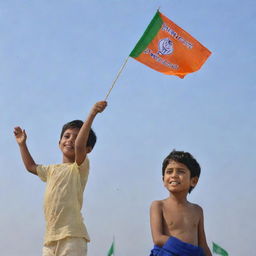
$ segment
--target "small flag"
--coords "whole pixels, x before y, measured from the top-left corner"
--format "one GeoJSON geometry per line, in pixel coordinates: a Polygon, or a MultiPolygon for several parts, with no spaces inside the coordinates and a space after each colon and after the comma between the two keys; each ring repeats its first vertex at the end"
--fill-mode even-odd
{"type": "Polygon", "coordinates": [[[175,75],[183,79],[186,74],[194,72],[200,69],[211,53],[210,51],[188,33],[181,28],[158,11],[157,11],[140,40],[138,42],[132,51],[129,56],[157,71],[170,75],[175,75]]]}
{"type": "Polygon", "coordinates": [[[115,251],[114,241],[113,241],[111,246],[108,252],[107,256],[114,256],[114,249],[115,251]]]}
{"type": "Polygon", "coordinates": [[[223,256],[228,256],[228,252],[221,247],[215,243],[213,241],[213,253],[223,256]]]}

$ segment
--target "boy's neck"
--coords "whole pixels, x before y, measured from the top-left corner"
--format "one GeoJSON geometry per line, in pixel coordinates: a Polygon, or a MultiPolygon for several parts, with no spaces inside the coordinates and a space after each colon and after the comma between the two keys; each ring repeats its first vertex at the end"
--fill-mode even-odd
{"type": "Polygon", "coordinates": [[[188,202],[187,199],[187,193],[181,192],[183,193],[178,192],[180,193],[170,193],[170,194],[169,198],[173,201],[179,204],[184,204],[188,202]]]}
{"type": "Polygon", "coordinates": [[[74,163],[75,161],[75,159],[71,159],[63,155],[62,163],[74,163]]]}

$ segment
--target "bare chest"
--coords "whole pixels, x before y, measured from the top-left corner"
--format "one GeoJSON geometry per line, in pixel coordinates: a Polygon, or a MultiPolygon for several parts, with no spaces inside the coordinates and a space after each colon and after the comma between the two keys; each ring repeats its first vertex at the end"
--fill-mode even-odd
{"type": "Polygon", "coordinates": [[[164,229],[170,233],[171,233],[178,230],[182,232],[192,231],[196,231],[198,227],[199,221],[199,217],[196,210],[191,207],[177,207],[179,208],[171,207],[164,207],[163,212],[163,217],[164,221],[163,226],[164,224],[164,229]]]}

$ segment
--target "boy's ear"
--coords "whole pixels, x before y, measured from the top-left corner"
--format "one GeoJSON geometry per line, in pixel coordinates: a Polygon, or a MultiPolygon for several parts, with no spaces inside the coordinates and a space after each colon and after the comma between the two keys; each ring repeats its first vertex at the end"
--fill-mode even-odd
{"type": "Polygon", "coordinates": [[[87,154],[91,152],[92,151],[92,147],[91,146],[87,146],[86,148],[86,152],[87,154]]]}
{"type": "Polygon", "coordinates": [[[197,185],[199,179],[196,175],[195,177],[191,178],[191,186],[194,187],[197,185]]]}

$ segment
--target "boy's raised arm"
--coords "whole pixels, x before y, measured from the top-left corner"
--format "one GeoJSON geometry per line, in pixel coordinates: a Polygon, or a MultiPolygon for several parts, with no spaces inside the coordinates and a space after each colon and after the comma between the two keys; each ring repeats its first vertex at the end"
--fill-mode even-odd
{"type": "Polygon", "coordinates": [[[150,210],[150,219],[151,231],[154,244],[161,247],[164,245],[169,238],[169,236],[165,235],[163,231],[163,224],[162,226],[163,221],[162,206],[162,202],[160,201],[156,201],[152,202],[150,210]]]}
{"type": "Polygon", "coordinates": [[[81,165],[83,162],[86,156],[86,154],[90,152],[92,150],[91,149],[85,146],[87,142],[89,135],[90,130],[94,119],[98,113],[100,113],[104,110],[107,105],[107,102],[105,101],[99,101],[93,106],[88,116],[80,130],[77,137],[75,141],[75,160],[78,165],[81,165]]]}
{"type": "Polygon", "coordinates": [[[19,146],[22,159],[25,166],[28,171],[36,175],[37,175],[37,170],[36,172],[37,165],[34,161],[27,147],[26,142],[27,136],[25,130],[23,130],[19,127],[15,127],[14,130],[14,134],[17,142],[19,146]]]}

